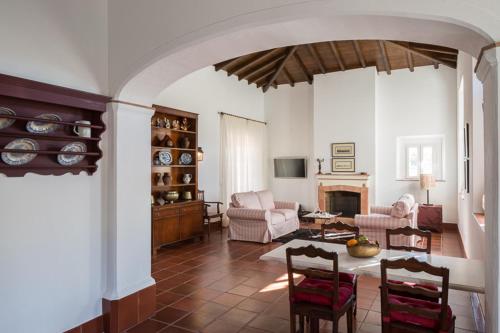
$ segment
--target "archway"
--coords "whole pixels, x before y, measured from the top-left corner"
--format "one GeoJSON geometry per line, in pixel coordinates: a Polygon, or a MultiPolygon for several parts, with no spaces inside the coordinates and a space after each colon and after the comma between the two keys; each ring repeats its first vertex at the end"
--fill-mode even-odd
{"type": "MultiPolygon", "coordinates": [[[[139,104],[141,108],[116,101],[112,124],[113,138],[127,135],[131,137],[147,136],[139,142],[116,140],[115,153],[109,170],[115,170],[115,183],[110,186],[112,202],[111,222],[112,228],[138,230],[137,221],[125,216],[124,211],[135,209],[128,202],[140,202],[143,207],[141,220],[149,221],[148,204],[144,199],[148,193],[144,191],[147,186],[139,186],[140,191],[132,192],[118,198],[116,186],[121,183],[125,183],[138,174],[148,175],[150,166],[148,160],[137,159],[129,162],[125,169],[119,164],[125,160],[119,156],[121,147],[126,146],[128,154],[138,151],[143,152],[149,130],[151,111],[146,111],[139,115],[138,110],[146,110],[161,91],[176,80],[200,68],[237,56],[276,47],[329,40],[368,39],[408,40],[417,42],[447,46],[478,56],[481,48],[494,41],[478,28],[472,29],[468,23],[458,23],[454,18],[422,18],[421,14],[394,16],[370,15],[321,15],[313,18],[307,12],[303,18],[298,17],[285,21],[269,18],[261,24],[244,22],[231,28],[223,25],[178,40],[174,43],[159,46],[124,74],[119,77],[111,77],[115,100],[139,104]],[[113,213],[120,211],[123,220],[113,213]]],[[[120,245],[112,250],[110,260],[118,263],[109,276],[116,280],[108,282],[108,295],[121,298],[126,289],[123,285],[133,285],[132,289],[139,289],[151,281],[145,276],[143,281],[138,280],[139,275],[135,273],[134,280],[119,277],[137,268],[134,260],[148,260],[149,253],[142,251],[142,255],[135,255],[131,263],[120,261],[120,245]]],[[[492,267],[487,279],[488,331],[495,332],[498,324],[498,289],[495,276],[498,266],[497,258],[498,248],[491,248],[487,256],[492,259],[487,264],[492,267]]],[[[488,138],[495,143],[498,138],[498,124],[491,121],[496,119],[496,102],[498,97],[497,74],[487,82],[497,94],[485,94],[485,104],[493,106],[488,138]]],[[[486,193],[494,203],[498,197],[498,183],[486,193]]],[[[494,171],[497,160],[485,174],[492,179],[498,179],[498,171],[494,171]]],[[[135,247],[144,246],[144,237],[134,240],[133,234],[127,233],[135,247]]],[[[491,227],[491,240],[498,241],[496,221],[491,227]]],[[[491,217],[492,222],[496,220],[498,213],[495,208],[491,217]]],[[[114,241],[120,243],[117,230],[114,241]]],[[[142,275],[150,274],[146,269],[142,275]]],[[[134,217],[138,212],[131,212],[134,217]]]]}

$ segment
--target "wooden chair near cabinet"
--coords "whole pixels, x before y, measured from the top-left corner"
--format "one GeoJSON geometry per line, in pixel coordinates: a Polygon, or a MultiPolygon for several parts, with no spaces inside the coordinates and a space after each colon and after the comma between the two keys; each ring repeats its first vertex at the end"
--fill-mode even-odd
{"type": "Polygon", "coordinates": [[[207,229],[208,238],[210,238],[211,226],[212,223],[220,223],[220,228],[221,236],[223,230],[222,225],[223,217],[224,213],[221,213],[221,207],[223,204],[222,202],[214,201],[208,202],[210,201],[205,201],[204,194],[204,190],[198,190],[198,200],[203,201],[204,205],[204,215],[203,217],[204,225],[207,225],[207,229]],[[216,205],[216,211],[209,211],[209,208],[214,205],[216,205]]]}

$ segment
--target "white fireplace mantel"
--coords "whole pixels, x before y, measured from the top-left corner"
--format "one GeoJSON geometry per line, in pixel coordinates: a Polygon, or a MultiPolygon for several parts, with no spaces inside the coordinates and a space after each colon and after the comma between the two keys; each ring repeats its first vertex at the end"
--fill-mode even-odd
{"type": "Polygon", "coordinates": [[[341,173],[343,174],[335,173],[330,174],[322,174],[316,175],[316,181],[318,186],[328,186],[341,185],[361,187],[370,187],[370,175],[366,174],[354,173],[341,173]]]}

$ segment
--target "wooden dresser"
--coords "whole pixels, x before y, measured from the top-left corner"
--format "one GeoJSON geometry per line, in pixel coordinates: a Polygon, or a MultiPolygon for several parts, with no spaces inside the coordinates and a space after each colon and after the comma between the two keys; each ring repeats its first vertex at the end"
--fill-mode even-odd
{"type": "Polygon", "coordinates": [[[151,129],[151,185],[152,207],[152,251],[154,256],[161,246],[185,240],[203,236],[203,201],[197,200],[198,188],[198,164],[197,155],[198,123],[198,115],[193,113],[157,105],[154,105],[156,111],[152,118],[151,129]],[[172,193],[177,193],[176,199],[168,198],[172,193]]]}

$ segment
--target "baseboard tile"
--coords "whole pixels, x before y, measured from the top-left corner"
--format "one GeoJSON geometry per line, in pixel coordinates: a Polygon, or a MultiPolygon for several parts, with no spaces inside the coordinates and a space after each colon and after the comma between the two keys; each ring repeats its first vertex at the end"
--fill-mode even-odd
{"type": "Polygon", "coordinates": [[[65,333],[104,333],[103,316],[101,315],[84,323],[78,326],[64,332],[65,333]]]}

